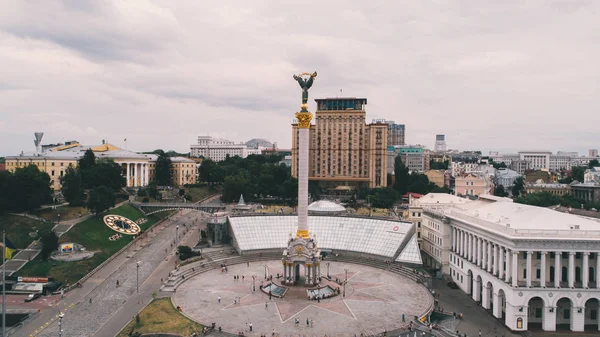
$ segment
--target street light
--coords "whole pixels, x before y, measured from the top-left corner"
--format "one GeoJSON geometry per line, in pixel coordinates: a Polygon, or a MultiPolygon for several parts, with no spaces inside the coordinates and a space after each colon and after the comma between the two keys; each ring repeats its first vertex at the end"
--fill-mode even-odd
{"type": "Polygon", "coordinates": [[[139,273],[140,261],[137,261],[136,264],[136,285],[137,293],[139,293],[139,273]]]}
{"type": "Polygon", "coordinates": [[[330,274],[329,270],[330,264],[329,262],[326,263],[327,269],[327,277],[330,278],[330,274]]]}
{"type": "Polygon", "coordinates": [[[176,228],[176,236],[175,241],[177,245],[178,239],[178,231],[179,225],[177,225],[176,228]]]}
{"type": "Polygon", "coordinates": [[[267,265],[265,264],[263,265],[265,273],[264,276],[265,281],[267,278],[267,265]]]}
{"type": "Polygon", "coordinates": [[[345,280],[343,284],[343,297],[345,297],[346,291],[346,285],[348,278],[348,269],[345,269],[345,280]]]}
{"type": "Polygon", "coordinates": [[[62,311],[59,315],[59,337],[63,336],[62,335],[63,330],[62,329],[62,321],[64,317],[64,313],[63,315],[62,311]]]}

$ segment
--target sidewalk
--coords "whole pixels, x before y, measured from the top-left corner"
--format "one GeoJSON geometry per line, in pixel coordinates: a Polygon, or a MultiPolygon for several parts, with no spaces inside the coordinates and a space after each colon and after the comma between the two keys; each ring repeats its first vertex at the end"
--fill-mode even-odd
{"type": "Polygon", "coordinates": [[[443,308],[445,312],[450,313],[454,312],[463,314],[463,319],[458,319],[454,322],[453,327],[447,326],[448,329],[453,328],[453,332],[457,330],[462,334],[465,333],[469,336],[478,336],[480,329],[483,336],[500,336],[504,333],[505,337],[521,337],[521,335],[512,333],[507,329],[501,321],[497,319],[489,312],[479,305],[460,289],[450,289],[443,280],[433,278],[433,289],[440,295],[436,299],[438,300],[439,306],[443,308]],[[493,331],[496,326],[497,332],[493,331]]]}
{"type": "MultiPolygon", "coordinates": [[[[173,293],[163,294],[158,295],[158,291],[163,283],[161,279],[167,279],[168,275],[173,269],[177,260],[176,253],[176,248],[173,248],[167,259],[160,263],[154,271],[140,286],[139,294],[135,294],[130,297],[125,304],[118,309],[102,326],[99,330],[95,332],[93,336],[103,337],[106,336],[115,336],[153,299],[152,294],[157,293],[158,297],[165,297],[164,294],[169,296],[173,293]]],[[[192,227],[183,239],[175,246],[182,245],[193,246],[199,239],[199,232],[196,227],[192,227]]]]}
{"type": "MultiPolygon", "coordinates": [[[[144,242],[132,245],[108,263],[83,284],[81,288],[77,288],[67,293],[55,308],[43,311],[25,326],[18,331],[14,336],[22,336],[26,337],[32,335],[54,335],[58,328],[55,322],[57,313],[66,311],[75,306],[76,310],[79,312],[84,309],[88,309],[97,310],[97,314],[92,316],[96,317],[103,313],[107,314],[102,306],[102,301],[107,300],[107,308],[111,307],[116,299],[129,295],[114,290],[114,286],[108,287],[109,291],[101,296],[94,296],[96,290],[100,287],[127,263],[134,260],[140,252],[146,252],[151,251],[152,254],[158,255],[152,251],[154,247],[154,243],[158,241],[157,236],[162,240],[169,236],[168,240],[171,240],[170,236],[176,224],[178,223],[181,217],[177,216],[171,221],[165,221],[155,227],[151,236],[146,242],[146,246],[140,249],[139,245],[144,245],[144,242]],[[94,297],[91,306],[87,308],[83,308],[84,304],[89,304],[89,297],[94,297]],[[40,327],[44,327],[43,331],[40,332],[40,327]],[[163,234],[166,230],[168,233],[163,234]]],[[[131,283],[135,281],[135,270],[133,273],[133,281],[131,279],[132,275],[128,275],[128,279],[123,278],[123,285],[128,282],[127,286],[131,287],[131,283]]],[[[143,274],[152,272],[147,268],[154,267],[146,263],[140,271],[143,274]]],[[[64,336],[82,336],[91,334],[81,334],[73,335],[65,331],[64,336]]],[[[68,323],[66,318],[75,319],[74,315],[66,315],[64,324],[68,323]]],[[[92,326],[91,322],[78,322],[92,326]]],[[[123,287],[119,290],[125,290],[127,287],[123,287]]]]}

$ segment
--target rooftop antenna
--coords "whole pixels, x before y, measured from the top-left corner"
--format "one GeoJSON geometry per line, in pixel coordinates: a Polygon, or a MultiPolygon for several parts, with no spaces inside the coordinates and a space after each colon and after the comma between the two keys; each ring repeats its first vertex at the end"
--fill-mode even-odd
{"type": "Polygon", "coordinates": [[[44,133],[42,132],[35,132],[34,135],[35,136],[34,143],[36,147],[36,153],[41,153],[41,143],[44,133]]]}

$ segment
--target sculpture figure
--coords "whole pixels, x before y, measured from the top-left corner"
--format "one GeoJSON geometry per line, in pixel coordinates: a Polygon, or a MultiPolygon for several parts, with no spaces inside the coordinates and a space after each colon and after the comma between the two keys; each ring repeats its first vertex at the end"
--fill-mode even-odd
{"type": "Polygon", "coordinates": [[[317,75],[317,74],[316,70],[313,74],[307,73],[303,73],[299,75],[294,75],[293,77],[299,84],[302,89],[302,103],[303,105],[307,104],[308,98],[308,89],[312,86],[314,79],[317,75]],[[308,78],[304,78],[303,76],[309,76],[308,78]]]}

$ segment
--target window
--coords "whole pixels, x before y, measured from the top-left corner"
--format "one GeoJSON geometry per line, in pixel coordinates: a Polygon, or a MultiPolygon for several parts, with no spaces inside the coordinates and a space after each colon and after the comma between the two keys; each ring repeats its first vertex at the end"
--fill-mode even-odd
{"type": "Polygon", "coordinates": [[[541,278],[541,271],[542,270],[538,269],[536,271],[536,278],[539,279],[541,278]]]}
{"type": "Polygon", "coordinates": [[[523,272],[523,278],[527,278],[527,269],[524,269],[523,272]]]}

